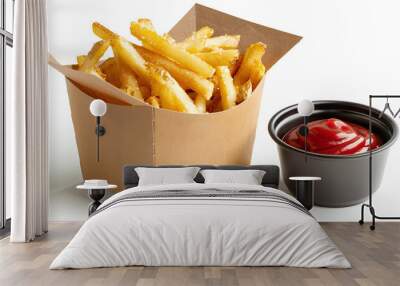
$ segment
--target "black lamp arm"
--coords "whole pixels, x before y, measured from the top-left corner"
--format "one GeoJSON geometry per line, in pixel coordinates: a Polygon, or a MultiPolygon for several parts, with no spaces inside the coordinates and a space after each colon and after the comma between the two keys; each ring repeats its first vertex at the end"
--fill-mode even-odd
{"type": "Polygon", "coordinates": [[[99,137],[105,135],[106,131],[106,130],[101,124],[101,120],[100,116],[96,116],[96,127],[95,132],[97,139],[97,162],[99,162],[100,154],[100,144],[99,137]]]}
{"type": "Polygon", "coordinates": [[[100,116],[96,116],[96,125],[95,134],[99,136],[101,136],[105,135],[106,131],[105,127],[101,125],[101,118],[100,116]]]}

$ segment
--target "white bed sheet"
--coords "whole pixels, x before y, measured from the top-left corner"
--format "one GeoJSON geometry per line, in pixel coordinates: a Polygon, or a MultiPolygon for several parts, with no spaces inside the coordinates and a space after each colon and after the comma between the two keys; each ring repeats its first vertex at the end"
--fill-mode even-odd
{"type": "MultiPolygon", "coordinates": [[[[279,266],[348,268],[352,266],[327,235],[314,218],[288,205],[259,199],[209,198],[195,198],[173,199],[157,199],[126,201],[110,206],[87,220],[72,240],[51,264],[50,269],[108,267],[135,265],[156,266],[279,266]]],[[[99,209],[132,192],[175,190],[203,190],[208,187],[220,190],[262,190],[285,196],[295,201],[292,197],[278,190],[255,185],[207,184],[181,184],[177,185],[149,186],[131,188],[115,195],[104,202],[99,209]]]]}

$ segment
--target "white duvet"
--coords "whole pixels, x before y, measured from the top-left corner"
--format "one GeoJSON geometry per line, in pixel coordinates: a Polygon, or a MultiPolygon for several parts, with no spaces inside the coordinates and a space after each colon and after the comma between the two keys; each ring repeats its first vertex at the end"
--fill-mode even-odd
{"type": "Polygon", "coordinates": [[[106,200],[100,207],[104,209],[87,220],[72,240],[51,264],[50,269],[108,267],[135,265],[158,266],[277,266],[350,268],[350,264],[313,217],[289,205],[260,199],[226,197],[228,198],[160,198],[126,201],[113,204],[116,200],[133,192],[176,190],[202,190],[209,188],[220,190],[260,190],[285,196],[293,201],[296,200],[278,190],[255,185],[206,184],[186,184],[182,185],[172,185],[137,187],[125,190],[106,200]]]}

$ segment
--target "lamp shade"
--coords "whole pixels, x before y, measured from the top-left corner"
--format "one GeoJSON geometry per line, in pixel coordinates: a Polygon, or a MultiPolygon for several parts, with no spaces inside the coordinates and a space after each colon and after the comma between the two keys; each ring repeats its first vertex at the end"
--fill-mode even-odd
{"type": "Polygon", "coordinates": [[[302,100],[302,101],[298,103],[297,109],[299,114],[302,116],[310,116],[314,111],[314,105],[312,101],[308,100],[302,100]]]}
{"type": "Polygon", "coordinates": [[[106,113],[107,109],[107,105],[106,104],[103,100],[97,99],[96,99],[92,101],[90,105],[90,111],[92,115],[97,117],[98,116],[102,116],[106,113]]]}

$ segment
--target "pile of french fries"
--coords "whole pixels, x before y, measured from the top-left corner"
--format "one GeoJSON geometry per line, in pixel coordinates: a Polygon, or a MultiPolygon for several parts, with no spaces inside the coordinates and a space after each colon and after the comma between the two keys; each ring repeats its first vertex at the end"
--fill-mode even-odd
{"type": "Polygon", "coordinates": [[[157,34],[150,19],[140,19],[131,23],[130,31],[132,35],[142,42],[142,46],[137,45],[110,30],[98,22],[94,22],[92,26],[93,31],[101,40],[95,43],[87,55],[77,56],[77,70],[92,74],[112,84],[129,95],[145,102],[156,108],[163,108],[181,112],[194,113],[203,113],[223,111],[238,105],[249,97],[265,73],[265,67],[262,62],[262,58],[265,52],[266,45],[260,42],[251,44],[241,56],[238,49],[240,35],[231,35],[213,36],[214,30],[206,25],[181,42],[177,42],[169,34],[161,35],[157,34]],[[101,60],[108,48],[112,49],[113,57],[101,60]]]}

